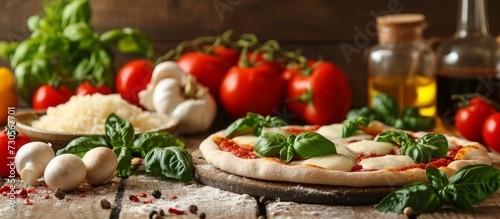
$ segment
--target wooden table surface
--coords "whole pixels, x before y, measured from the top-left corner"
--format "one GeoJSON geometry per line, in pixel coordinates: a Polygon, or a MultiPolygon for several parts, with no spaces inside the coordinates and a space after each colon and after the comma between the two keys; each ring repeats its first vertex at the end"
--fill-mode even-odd
{"type": "MultiPolygon", "coordinates": [[[[392,213],[383,213],[374,210],[374,205],[351,206],[341,205],[323,205],[288,202],[277,200],[267,200],[260,197],[254,197],[244,194],[238,194],[207,186],[195,181],[184,183],[174,181],[146,174],[143,167],[139,166],[128,178],[115,178],[108,184],[97,187],[93,187],[83,184],[76,190],[67,193],[63,200],[56,198],[53,190],[46,188],[41,181],[40,186],[26,187],[20,179],[16,178],[14,183],[8,182],[6,178],[0,178],[0,185],[9,185],[18,188],[25,188],[29,191],[28,200],[32,201],[32,205],[26,205],[23,198],[15,198],[13,202],[5,195],[0,195],[0,218],[120,218],[149,218],[152,211],[165,212],[164,218],[221,218],[408,218],[404,215],[392,213]],[[111,209],[103,209],[100,203],[104,198],[111,203],[111,209]],[[146,197],[139,197],[139,202],[130,201],[129,196],[145,193],[146,197]],[[156,189],[162,193],[159,199],[153,198],[152,193],[156,189]],[[180,210],[183,214],[176,214],[168,211],[180,210]],[[197,211],[192,211],[196,205],[197,211]]],[[[443,210],[433,213],[417,215],[413,218],[445,218],[449,219],[458,218],[498,218],[500,214],[500,193],[497,193],[477,206],[474,213],[466,213],[453,210],[443,210]]],[[[217,121],[207,133],[189,136],[179,136],[186,144],[186,148],[191,152],[196,150],[200,142],[213,132],[224,128],[227,124],[217,121]]]]}

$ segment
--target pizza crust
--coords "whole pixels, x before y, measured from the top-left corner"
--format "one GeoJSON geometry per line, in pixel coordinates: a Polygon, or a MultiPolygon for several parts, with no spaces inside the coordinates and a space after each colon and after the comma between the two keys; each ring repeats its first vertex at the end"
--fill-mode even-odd
{"type": "MultiPolygon", "coordinates": [[[[263,180],[276,181],[282,181],[311,184],[360,187],[375,186],[400,186],[419,181],[422,182],[427,182],[427,180],[424,169],[416,168],[402,171],[388,170],[382,170],[362,172],[347,172],[335,170],[329,170],[308,165],[286,165],[271,158],[247,159],[240,158],[229,152],[222,151],[219,147],[213,140],[214,137],[223,135],[223,130],[210,136],[200,144],[200,150],[207,162],[224,171],[241,176],[263,180]]],[[[485,147],[477,143],[458,138],[453,136],[445,135],[452,142],[464,146],[457,154],[459,160],[451,162],[447,167],[439,167],[450,176],[464,166],[476,164],[486,164],[491,165],[491,161],[485,147]]]]}

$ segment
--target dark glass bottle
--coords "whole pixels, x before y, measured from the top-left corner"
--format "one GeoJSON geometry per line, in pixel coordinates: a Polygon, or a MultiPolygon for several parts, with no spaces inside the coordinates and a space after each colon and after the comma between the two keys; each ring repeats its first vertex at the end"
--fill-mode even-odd
{"type": "Polygon", "coordinates": [[[437,55],[437,111],[439,116],[445,121],[452,124],[456,113],[459,107],[451,98],[451,94],[478,93],[489,98],[498,100],[500,97],[500,79],[499,71],[496,69],[497,61],[496,53],[499,47],[493,36],[489,33],[486,12],[486,0],[459,0],[459,12],[457,29],[454,35],[443,43],[438,50],[437,55]]]}

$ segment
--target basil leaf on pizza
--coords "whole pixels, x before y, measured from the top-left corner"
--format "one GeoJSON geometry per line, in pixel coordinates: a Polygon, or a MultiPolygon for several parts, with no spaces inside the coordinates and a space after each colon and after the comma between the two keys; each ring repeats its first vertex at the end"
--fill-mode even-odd
{"type": "Polygon", "coordinates": [[[223,137],[230,138],[234,138],[232,137],[253,133],[253,135],[258,136],[260,135],[264,127],[279,127],[287,125],[283,120],[278,117],[272,117],[270,116],[264,117],[261,115],[253,113],[248,113],[246,117],[240,118],[231,123],[226,130],[223,137]]]}
{"type": "Polygon", "coordinates": [[[371,120],[365,117],[358,117],[358,118],[345,121],[343,124],[343,126],[339,134],[339,137],[344,138],[350,137],[350,136],[354,135],[355,132],[361,129],[362,126],[367,126],[370,124],[371,120]]]}
{"type": "Polygon", "coordinates": [[[296,155],[302,158],[306,158],[320,156],[329,154],[333,154],[337,153],[336,151],[335,144],[321,135],[317,133],[313,132],[304,132],[296,136],[293,143],[293,147],[296,155]]]}
{"type": "Polygon", "coordinates": [[[445,157],[448,151],[448,141],[445,136],[435,133],[431,134],[427,134],[415,140],[412,136],[405,132],[401,131],[386,131],[374,137],[374,141],[383,142],[387,142],[402,146],[400,147],[403,154],[408,156],[412,158],[416,163],[429,163],[433,157],[440,158],[445,157]]]}
{"type": "Polygon", "coordinates": [[[293,147],[290,145],[286,145],[280,152],[280,159],[283,161],[287,163],[291,161],[294,156],[295,152],[293,147]]]}
{"type": "Polygon", "coordinates": [[[402,143],[401,147],[402,153],[412,158],[417,164],[420,163],[429,163],[431,160],[433,152],[439,148],[436,147],[431,145],[419,144],[412,140],[405,139],[402,143]]]}
{"type": "Polygon", "coordinates": [[[265,133],[256,139],[254,146],[254,150],[255,154],[261,157],[263,157],[280,156],[281,152],[282,149],[288,146],[288,144],[287,140],[283,135],[276,133],[265,133]]]}
{"type": "Polygon", "coordinates": [[[410,139],[413,139],[408,133],[400,131],[385,131],[385,132],[378,134],[374,139],[374,141],[383,142],[393,143],[397,145],[401,145],[403,141],[410,139]]]}
{"type": "Polygon", "coordinates": [[[258,137],[254,144],[254,153],[261,157],[280,157],[281,160],[285,162],[290,162],[295,155],[300,158],[306,158],[320,156],[330,154],[335,154],[336,152],[335,144],[318,133],[312,132],[303,132],[296,136],[294,135],[290,135],[287,140],[282,134],[276,133],[265,133],[258,137]]]}
{"type": "Polygon", "coordinates": [[[421,137],[416,140],[417,144],[427,145],[431,145],[435,147],[432,157],[435,157],[440,158],[445,157],[448,151],[448,141],[445,136],[435,133],[431,133],[433,134],[427,134],[421,137]]]}

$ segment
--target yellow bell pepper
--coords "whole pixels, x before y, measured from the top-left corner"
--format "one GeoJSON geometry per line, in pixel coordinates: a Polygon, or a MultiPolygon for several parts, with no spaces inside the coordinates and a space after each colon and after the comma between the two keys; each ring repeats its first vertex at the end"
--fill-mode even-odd
{"type": "Polygon", "coordinates": [[[12,72],[9,68],[4,67],[0,67],[0,126],[3,126],[7,124],[8,116],[8,107],[16,107],[18,102],[17,96],[15,90],[14,80],[14,76],[12,72]]]}

